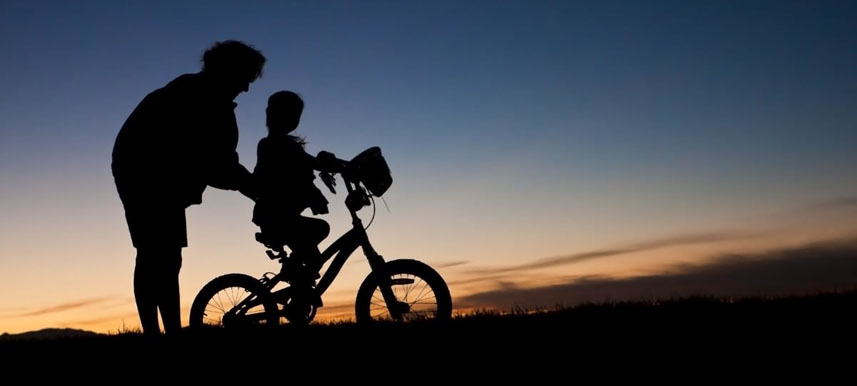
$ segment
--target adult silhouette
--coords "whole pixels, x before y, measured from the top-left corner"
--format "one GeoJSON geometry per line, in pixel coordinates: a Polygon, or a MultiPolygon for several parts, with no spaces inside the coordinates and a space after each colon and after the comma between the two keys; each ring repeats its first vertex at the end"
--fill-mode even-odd
{"type": "Polygon", "coordinates": [[[251,175],[240,163],[237,152],[238,130],[234,113],[235,104],[233,100],[261,75],[266,58],[258,51],[245,43],[230,40],[216,43],[203,54],[201,72],[182,75],[144,97],[120,129],[113,149],[112,170],[116,186],[123,205],[133,245],[137,250],[134,278],[134,294],[144,334],[159,334],[158,309],[167,334],[179,331],[181,327],[180,314],[179,273],[182,261],[181,251],[187,244],[185,209],[191,205],[201,203],[205,186],[238,191],[251,198],[255,195],[251,175]]]}

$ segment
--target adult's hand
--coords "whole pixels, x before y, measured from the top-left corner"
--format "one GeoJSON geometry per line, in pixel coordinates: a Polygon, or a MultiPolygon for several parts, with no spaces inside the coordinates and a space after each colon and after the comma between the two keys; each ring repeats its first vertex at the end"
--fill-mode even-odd
{"type": "Polygon", "coordinates": [[[245,196],[249,198],[255,202],[258,196],[259,189],[258,184],[254,175],[242,167],[244,169],[241,175],[239,180],[238,191],[245,196]]]}

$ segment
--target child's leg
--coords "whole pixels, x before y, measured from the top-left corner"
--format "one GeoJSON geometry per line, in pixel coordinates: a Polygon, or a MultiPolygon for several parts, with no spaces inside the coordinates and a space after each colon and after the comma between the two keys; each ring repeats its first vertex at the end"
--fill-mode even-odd
{"type": "Polygon", "coordinates": [[[306,266],[316,270],[320,270],[322,264],[321,255],[317,245],[329,235],[330,228],[327,222],[323,220],[301,216],[296,222],[295,231],[295,250],[300,253],[306,266]]]}

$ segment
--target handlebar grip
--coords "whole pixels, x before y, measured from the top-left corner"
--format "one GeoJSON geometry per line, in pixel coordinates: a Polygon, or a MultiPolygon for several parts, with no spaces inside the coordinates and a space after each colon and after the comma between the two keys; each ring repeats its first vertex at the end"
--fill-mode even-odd
{"type": "Polygon", "coordinates": [[[342,171],[347,163],[346,161],[336,158],[334,154],[326,151],[322,151],[318,153],[317,158],[319,165],[319,169],[327,172],[334,173],[338,173],[342,171]]]}

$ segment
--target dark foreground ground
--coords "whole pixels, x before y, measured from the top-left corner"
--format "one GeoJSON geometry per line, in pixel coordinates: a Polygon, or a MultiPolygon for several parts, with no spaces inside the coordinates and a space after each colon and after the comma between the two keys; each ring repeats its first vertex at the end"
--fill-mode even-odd
{"type": "Polygon", "coordinates": [[[439,364],[459,366],[486,361],[492,373],[511,370],[508,366],[515,363],[541,363],[554,368],[592,362],[661,362],[666,366],[682,361],[706,363],[719,358],[734,367],[732,361],[760,363],[777,357],[781,367],[790,367],[783,360],[799,363],[809,360],[835,361],[838,357],[852,362],[856,355],[857,291],[775,299],[739,299],[693,298],[652,303],[618,303],[586,305],[566,309],[532,313],[522,312],[504,315],[485,313],[459,317],[445,324],[420,323],[408,325],[383,324],[366,326],[351,324],[315,325],[304,327],[283,326],[276,329],[236,332],[218,330],[197,332],[185,331],[181,336],[162,336],[154,339],[135,334],[127,334],[46,340],[16,339],[0,340],[0,356],[19,361],[132,361],[139,357],[168,362],[204,360],[219,368],[221,360],[261,360],[313,366],[347,362],[424,362],[431,369],[439,364]]]}

